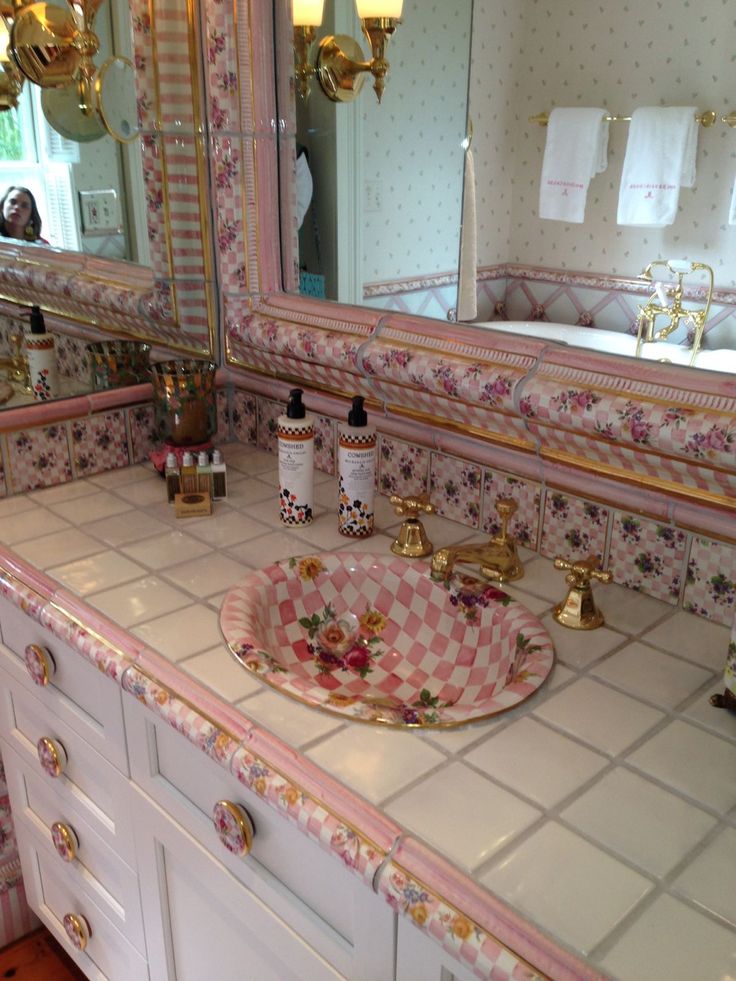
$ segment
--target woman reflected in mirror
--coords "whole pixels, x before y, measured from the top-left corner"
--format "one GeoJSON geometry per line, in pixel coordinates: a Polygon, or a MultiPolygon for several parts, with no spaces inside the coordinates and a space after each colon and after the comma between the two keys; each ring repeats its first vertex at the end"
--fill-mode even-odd
{"type": "Polygon", "coordinates": [[[49,244],[47,240],[41,237],[41,226],[42,222],[34,196],[28,188],[11,185],[0,200],[0,235],[7,238],[19,239],[24,242],[36,242],[44,244],[49,244]]]}

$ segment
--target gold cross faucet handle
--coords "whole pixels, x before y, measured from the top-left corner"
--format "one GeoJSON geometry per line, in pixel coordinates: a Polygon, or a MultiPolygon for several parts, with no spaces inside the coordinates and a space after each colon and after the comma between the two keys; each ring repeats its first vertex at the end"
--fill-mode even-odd
{"type": "Polygon", "coordinates": [[[410,519],[417,519],[421,511],[430,514],[435,512],[435,507],[429,502],[427,495],[423,494],[415,497],[411,496],[404,498],[397,495],[392,495],[389,500],[394,509],[396,514],[401,517],[406,517],[410,519]]]}
{"type": "Polygon", "coordinates": [[[405,498],[396,495],[392,495],[389,500],[397,515],[405,518],[397,537],[390,547],[393,553],[404,557],[418,558],[430,555],[433,551],[433,547],[427,536],[419,517],[420,512],[431,514],[436,510],[425,494],[417,496],[409,496],[405,498]]]}
{"type": "Polygon", "coordinates": [[[576,588],[585,588],[589,586],[592,578],[604,583],[609,583],[612,579],[612,574],[609,570],[603,571],[598,568],[598,559],[592,556],[586,559],[579,559],[572,562],[559,557],[554,560],[554,567],[559,570],[567,571],[566,583],[576,588]]]}
{"type": "Polygon", "coordinates": [[[613,579],[610,570],[603,571],[598,568],[598,559],[592,556],[586,559],[571,561],[558,557],[554,561],[554,568],[567,572],[565,580],[569,588],[566,599],[554,608],[553,615],[558,622],[573,629],[593,629],[604,624],[604,618],[595,605],[590,581],[594,579],[607,584],[613,579]]]}

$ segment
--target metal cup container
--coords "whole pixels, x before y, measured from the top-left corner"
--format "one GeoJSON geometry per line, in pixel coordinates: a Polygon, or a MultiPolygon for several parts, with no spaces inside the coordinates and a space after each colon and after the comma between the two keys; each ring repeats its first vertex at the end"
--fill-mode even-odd
{"type": "Polygon", "coordinates": [[[182,359],[155,363],[150,366],[150,375],[153,388],[154,417],[157,434],[162,441],[177,446],[190,446],[207,442],[216,432],[217,420],[215,378],[216,364],[204,360],[182,359]]]}
{"type": "Polygon", "coordinates": [[[102,391],[149,381],[150,366],[149,361],[150,344],[135,341],[115,340],[90,343],[86,347],[90,362],[92,387],[94,391],[102,391]]]}

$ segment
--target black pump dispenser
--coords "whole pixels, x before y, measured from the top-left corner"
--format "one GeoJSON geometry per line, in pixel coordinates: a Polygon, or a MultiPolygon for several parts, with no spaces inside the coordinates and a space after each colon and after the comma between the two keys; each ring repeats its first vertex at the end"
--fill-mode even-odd
{"type": "Polygon", "coordinates": [[[368,419],[367,414],[364,408],[364,398],[361,396],[354,396],[352,399],[352,407],[349,411],[347,420],[349,425],[355,427],[365,427],[368,423],[368,419]]]}
{"type": "Polygon", "coordinates": [[[32,334],[45,334],[46,332],[45,323],[42,311],[39,306],[35,305],[31,307],[30,324],[30,330],[32,334]]]}
{"type": "Polygon", "coordinates": [[[306,415],[306,409],[302,401],[303,389],[296,388],[290,391],[286,409],[286,416],[290,419],[304,419],[306,415]]]}

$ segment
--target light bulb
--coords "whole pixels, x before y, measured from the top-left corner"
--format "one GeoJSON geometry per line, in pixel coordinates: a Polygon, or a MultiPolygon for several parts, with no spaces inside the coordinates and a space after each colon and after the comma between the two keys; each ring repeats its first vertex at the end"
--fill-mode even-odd
{"type": "Polygon", "coordinates": [[[391,18],[400,19],[402,11],[403,0],[356,0],[358,15],[360,19],[371,18],[391,18]]]}
{"type": "Polygon", "coordinates": [[[292,0],[292,20],[294,26],[321,26],[323,15],[324,0],[292,0]]]}

